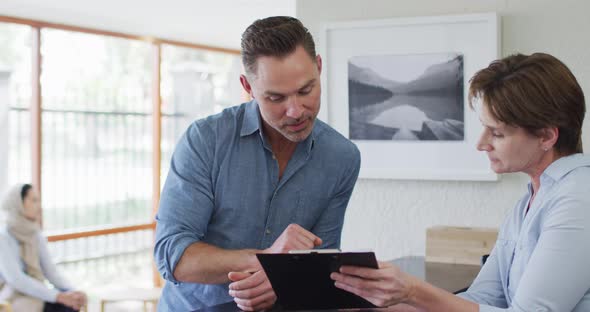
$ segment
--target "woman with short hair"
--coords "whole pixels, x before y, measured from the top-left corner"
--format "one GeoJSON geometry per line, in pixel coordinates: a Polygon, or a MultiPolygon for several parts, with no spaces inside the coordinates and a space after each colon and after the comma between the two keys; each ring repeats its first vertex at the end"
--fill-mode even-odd
{"type": "Polygon", "coordinates": [[[470,288],[464,293],[456,296],[409,275],[390,263],[380,263],[380,269],[345,267],[332,275],[337,287],[354,293],[381,307],[391,307],[391,311],[521,311],[539,311],[574,312],[590,311],[590,169],[590,157],[582,154],[581,131],[586,108],[583,92],[571,71],[559,60],[548,54],[536,53],[529,56],[520,54],[495,61],[475,74],[471,81],[469,96],[470,105],[477,110],[484,129],[477,145],[478,150],[486,152],[491,164],[491,169],[497,173],[522,172],[530,177],[528,189],[501,226],[495,247],[470,288]]]}

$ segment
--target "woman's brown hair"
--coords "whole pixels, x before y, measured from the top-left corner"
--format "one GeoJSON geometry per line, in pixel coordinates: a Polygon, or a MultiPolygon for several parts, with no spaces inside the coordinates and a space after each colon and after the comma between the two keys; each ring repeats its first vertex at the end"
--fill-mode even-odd
{"type": "Polygon", "coordinates": [[[523,128],[533,134],[544,128],[553,127],[558,128],[559,136],[555,146],[559,154],[566,155],[582,152],[581,132],[586,109],[584,96],[583,92],[576,79],[568,67],[556,58],[548,54],[542,53],[537,53],[530,55],[516,54],[493,62],[487,67],[477,72],[470,80],[469,97],[470,108],[474,109],[474,100],[479,99],[488,107],[490,112],[495,119],[509,125],[523,128]]]}

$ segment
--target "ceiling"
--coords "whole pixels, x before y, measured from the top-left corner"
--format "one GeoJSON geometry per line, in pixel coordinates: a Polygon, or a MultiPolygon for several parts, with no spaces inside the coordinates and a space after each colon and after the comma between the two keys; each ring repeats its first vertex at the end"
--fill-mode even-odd
{"type": "Polygon", "coordinates": [[[295,0],[191,0],[169,0],[165,1],[143,0],[103,0],[99,1],[79,0],[0,0],[0,15],[4,15],[93,28],[139,35],[153,36],[202,44],[238,49],[241,33],[251,22],[259,18],[275,15],[295,15],[295,0]]]}

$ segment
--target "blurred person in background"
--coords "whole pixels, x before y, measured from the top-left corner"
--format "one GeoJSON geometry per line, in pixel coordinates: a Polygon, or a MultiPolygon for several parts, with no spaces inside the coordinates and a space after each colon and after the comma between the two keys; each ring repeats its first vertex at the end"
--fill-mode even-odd
{"type": "Polygon", "coordinates": [[[1,253],[0,262],[0,300],[10,303],[14,312],[65,312],[78,311],[87,304],[86,294],[79,291],[74,291],[72,286],[58,271],[50,256],[45,236],[42,234],[39,221],[41,217],[41,212],[38,191],[29,184],[20,184],[14,186],[8,191],[3,199],[1,207],[5,221],[0,228],[0,249],[1,253]],[[47,279],[55,288],[50,288],[44,284],[47,279]]]}

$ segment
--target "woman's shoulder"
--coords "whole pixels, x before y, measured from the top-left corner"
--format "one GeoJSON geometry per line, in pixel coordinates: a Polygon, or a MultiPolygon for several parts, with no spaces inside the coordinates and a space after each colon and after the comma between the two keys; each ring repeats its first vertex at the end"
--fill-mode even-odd
{"type": "Polygon", "coordinates": [[[575,199],[585,201],[589,201],[590,199],[588,195],[590,192],[590,167],[585,166],[581,166],[572,170],[562,177],[562,178],[558,183],[557,187],[554,193],[554,197],[563,198],[575,199]]]}
{"type": "Polygon", "coordinates": [[[4,240],[5,239],[9,239],[7,238],[11,237],[6,228],[7,227],[1,226],[0,229],[0,239],[4,240]]]}
{"type": "Polygon", "coordinates": [[[545,211],[544,220],[562,221],[570,220],[576,223],[582,223],[590,226],[590,197],[590,171],[590,167],[584,166],[580,166],[570,171],[557,181],[550,193],[547,194],[544,201],[545,211]]]}
{"type": "Polygon", "coordinates": [[[38,231],[37,236],[38,240],[40,244],[47,245],[47,238],[43,232],[42,231],[38,231]]]}
{"type": "Polygon", "coordinates": [[[17,244],[16,240],[15,239],[8,231],[5,227],[1,227],[0,230],[0,244],[3,246],[11,246],[17,244]]]}
{"type": "MultiPolygon", "coordinates": [[[[4,244],[8,244],[18,246],[18,242],[16,238],[12,235],[10,233],[6,227],[0,227],[0,243],[4,244]]],[[[45,236],[44,235],[40,230],[36,235],[39,242],[45,245],[47,241],[45,236]]]]}
{"type": "Polygon", "coordinates": [[[582,154],[576,154],[561,158],[560,158],[546,170],[546,174],[557,183],[558,188],[563,192],[574,191],[586,191],[590,190],[590,157],[582,154]]]}

